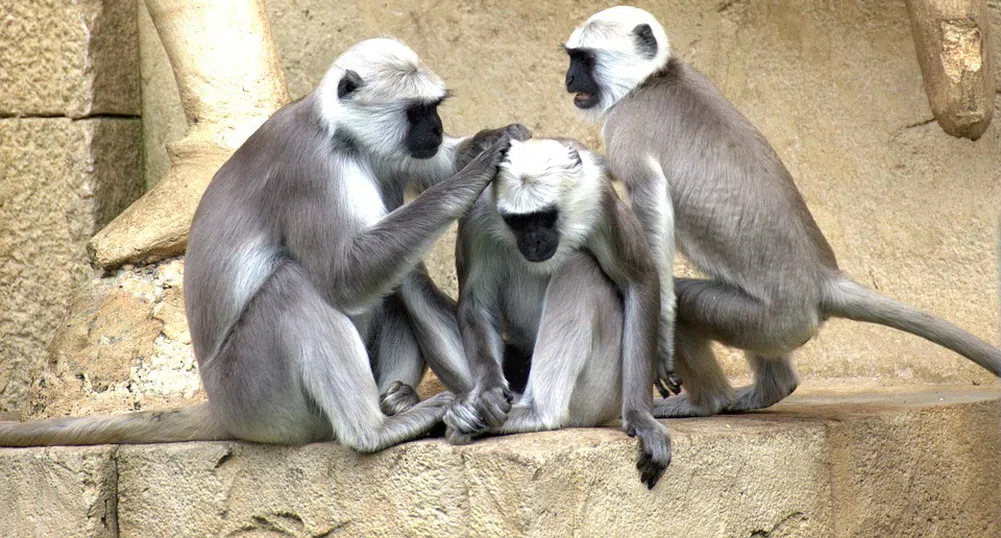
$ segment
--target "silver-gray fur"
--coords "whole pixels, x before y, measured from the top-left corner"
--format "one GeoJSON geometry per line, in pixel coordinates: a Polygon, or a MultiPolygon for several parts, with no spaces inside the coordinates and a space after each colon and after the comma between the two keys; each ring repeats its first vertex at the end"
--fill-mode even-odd
{"type": "Polygon", "coordinates": [[[459,281],[459,323],[475,385],[471,393],[461,396],[446,414],[447,438],[454,443],[467,442],[472,435],[483,433],[514,433],[603,424],[621,415],[623,429],[640,440],[639,468],[642,482],[653,488],[670,460],[670,439],[666,429],[651,414],[653,372],[656,359],[659,291],[653,260],[636,219],[615,193],[601,158],[570,140],[532,140],[522,143],[514,142],[491,188],[485,190],[468,215],[460,220],[457,248],[457,270],[459,281]],[[556,207],[558,215],[559,246],[551,258],[540,262],[527,261],[503,215],[531,215],[541,209],[556,207]],[[526,391],[514,403],[502,370],[505,343],[514,347],[520,356],[532,356],[526,391]]]}
{"type": "Polygon", "coordinates": [[[598,106],[606,119],[602,131],[612,173],[625,184],[634,210],[646,229],[651,244],[673,249],[673,243],[710,279],[674,279],[677,311],[676,365],[688,393],[656,402],[654,411],[659,417],[704,415],[758,409],[779,402],[798,386],[790,360],[791,353],[809,340],[829,316],[882,324],[915,334],[957,352],[994,373],[1001,376],[1001,350],[948,323],[880,295],[857,284],[839,270],[834,253],[813,218],[785,166],[761,133],[726,100],[712,83],[678,58],[672,57],[662,27],[649,12],[622,6],[599,12],[577,28],[565,47],[573,54],[586,53],[595,59],[592,73],[603,96],[581,93],[580,67],[573,85],[568,73],[567,90],[578,92],[578,102],[598,106]],[[733,391],[709,347],[712,340],[745,350],[756,380],[752,386],[733,391]],[[638,29],[659,37],[662,53],[650,61],[633,39],[638,29]],[[674,222],[662,222],[665,181],[674,222]],[[601,30],[599,39],[589,38],[593,24],[601,30]],[[674,237],[658,234],[656,230],[674,230],[674,237]],[[622,57],[631,58],[616,70],[622,57]]]}
{"type": "Polygon", "coordinates": [[[0,424],[0,445],[81,444],[234,438],[267,443],[293,444],[335,439],[359,451],[373,451],[421,436],[439,422],[453,395],[445,392],[419,404],[413,390],[424,371],[425,359],[451,391],[467,391],[471,386],[452,301],[434,286],[420,262],[437,238],[469,208],[493,178],[507,147],[507,133],[526,135],[520,126],[484,131],[471,139],[443,138],[436,108],[446,94],[442,83],[404,44],[385,38],[359,42],[339,57],[316,91],[280,109],[236,151],[212,179],[193,218],[186,257],[184,294],[192,341],[209,404],[167,412],[0,424]],[[409,186],[423,193],[403,206],[403,192],[409,186]],[[413,135],[415,124],[425,125],[423,132],[413,135]]]}

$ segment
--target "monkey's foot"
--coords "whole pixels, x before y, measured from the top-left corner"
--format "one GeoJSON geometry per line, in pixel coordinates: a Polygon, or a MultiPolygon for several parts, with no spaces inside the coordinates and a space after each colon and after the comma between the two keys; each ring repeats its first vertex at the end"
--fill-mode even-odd
{"type": "Polygon", "coordinates": [[[414,388],[409,385],[396,380],[390,386],[385,393],[380,396],[380,407],[383,413],[389,416],[396,415],[413,407],[419,402],[419,398],[414,388]]]}
{"type": "Polygon", "coordinates": [[[497,428],[503,425],[511,408],[513,394],[506,388],[500,386],[474,393],[469,393],[456,400],[446,413],[444,419],[447,428],[445,437],[454,444],[461,444],[468,443],[473,435],[483,433],[490,428],[497,428]]]}
{"type": "Polygon", "coordinates": [[[647,485],[648,489],[652,489],[663,475],[671,460],[671,442],[669,434],[664,426],[651,418],[627,420],[623,418],[623,429],[629,436],[639,438],[639,454],[636,466],[640,474],[640,481],[647,485]]]}
{"type": "Polygon", "coordinates": [[[777,403],[789,395],[796,389],[798,384],[795,381],[787,385],[779,385],[771,384],[764,386],[757,384],[737,389],[736,400],[723,411],[727,413],[737,413],[750,411],[767,408],[777,403]]]}
{"type": "Polygon", "coordinates": [[[711,404],[707,405],[697,405],[691,401],[687,393],[667,398],[655,400],[653,404],[653,415],[657,418],[680,418],[703,417],[711,416],[720,412],[728,406],[729,402],[724,398],[714,398],[711,404]]]}

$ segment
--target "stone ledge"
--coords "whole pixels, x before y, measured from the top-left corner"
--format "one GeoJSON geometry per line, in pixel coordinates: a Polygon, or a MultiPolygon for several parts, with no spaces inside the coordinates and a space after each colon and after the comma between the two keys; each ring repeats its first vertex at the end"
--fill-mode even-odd
{"type": "Polygon", "coordinates": [[[634,466],[635,442],[614,428],[577,429],[488,439],[463,447],[451,447],[439,439],[413,442],[365,457],[331,442],[292,448],[226,442],[81,448],[0,449],[0,498],[15,499],[13,509],[0,511],[0,527],[13,535],[112,536],[172,536],[259,535],[321,536],[564,535],[713,536],[997,536],[1001,529],[1001,437],[1001,401],[997,389],[939,388],[910,391],[808,393],[795,396],[769,411],[740,416],[668,421],[674,437],[674,460],[660,484],[650,492],[638,482],[634,466]]]}

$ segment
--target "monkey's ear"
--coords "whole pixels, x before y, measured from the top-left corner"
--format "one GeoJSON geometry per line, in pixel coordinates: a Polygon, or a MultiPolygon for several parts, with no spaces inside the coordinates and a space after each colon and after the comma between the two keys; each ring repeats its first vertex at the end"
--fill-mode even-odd
{"type": "Polygon", "coordinates": [[[348,96],[353,93],[356,89],[362,85],[362,79],[354,70],[346,70],[340,81],[338,82],[337,91],[338,99],[342,99],[346,96],[348,96]]]}
{"type": "Polygon", "coordinates": [[[632,32],[636,41],[638,50],[641,55],[650,60],[656,56],[658,48],[658,43],[649,24],[644,23],[635,27],[632,32]]]}

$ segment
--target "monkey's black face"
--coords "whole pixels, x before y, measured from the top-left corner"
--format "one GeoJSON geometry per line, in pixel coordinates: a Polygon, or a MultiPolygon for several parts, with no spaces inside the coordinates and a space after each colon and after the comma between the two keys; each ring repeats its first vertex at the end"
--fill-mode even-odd
{"type": "Polygon", "coordinates": [[[581,109],[589,109],[598,105],[601,99],[601,90],[594,78],[595,56],[593,51],[586,49],[566,49],[570,59],[570,64],[566,74],[565,82],[567,91],[575,94],[574,105],[581,109]]]}
{"type": "Polygon", "coordinates": [[[556,252],[559,246],[560,236],[557,226],[558,218],[558,211],[554,208],[548,208],[541,211],[529,213],[510,214],[502,214],[502,218],[515,235],[518,247],[525,259],[531,262],[542,262],[551,258],[556,252]]]}
{"type": "Polygon", "coordinates": [[[412,157],[418,159],[428,159],[435,156],[443,140],[443,132],[442,123],[437,111],[440,101],[428,103],[414,103],[406,111],[408,127],[405,143],[407,150],[412,157]]]}

